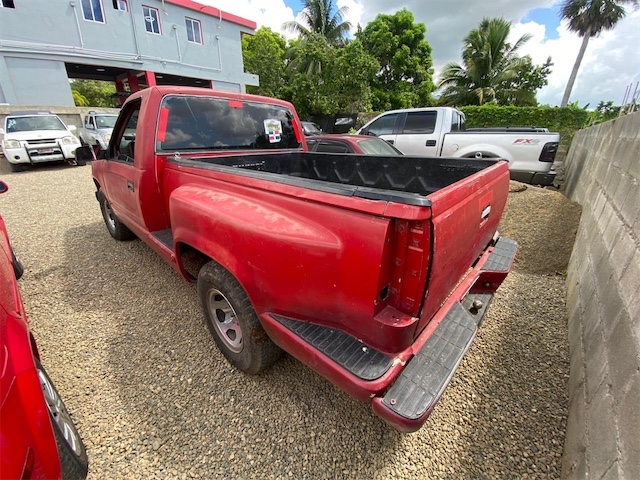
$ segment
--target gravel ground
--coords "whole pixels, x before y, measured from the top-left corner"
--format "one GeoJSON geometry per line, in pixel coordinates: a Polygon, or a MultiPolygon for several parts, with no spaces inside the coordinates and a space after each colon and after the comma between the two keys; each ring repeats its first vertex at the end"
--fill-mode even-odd
{"type": "MultiPolygon", "coordinates": [[[[502,286],[472,348],[430,419],[418,433],[405,435],[393,431],[373,415],[369,406],[359,403],[292,358],[286,356],[261,376],[247,376],[234,370],[219,353],[203,322],[194,286],[184,281],[140,241],[121,243],[112,239],[105,230],[96,200],[89,167],[48,166],[17,174],[1,173],[11,190],[0,198],[0,209],[26,270],[20,286],[44,362],[69,407],[88,448],[91,479],[222,478],[250,479],[281,478],[404,478],[559,478],[567,412],[568,354],[563,276],[534,273],[520,264],[502,286]]],[[[522,244],[521,258],[546,243],[529,244],[527,234],[553,236],[558,226],[550,217],[536,225],[532,214],[546,211],[550,197],[554,208],[567,206],[550,191],[530,188],[510,195],[508,229],[522,244]],[[515,208],[525,208],[526,222],[518,224],[515,208]]],[[[563,270],[554,264],[548,271],[563,270]]]]}

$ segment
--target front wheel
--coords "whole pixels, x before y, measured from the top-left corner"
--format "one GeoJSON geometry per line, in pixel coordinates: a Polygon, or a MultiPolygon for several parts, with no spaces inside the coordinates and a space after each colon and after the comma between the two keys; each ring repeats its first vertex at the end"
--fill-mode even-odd
{"type": "Polygon", "coordinates": [[[135,234],[119,220],[111,208],[110,202],[107,199],[102,190],[99,190],[98,197],[104,221],[108,231],[113,238],[120,241],[132,240],[136,238],[135,234]]]}
{"type": "Polygon", "coordinates": [[[62,477],[66,480],[81,480],[87,477],[88,469],[88,459],[85,446],[68,412],[53,383],[42,365],[37,362],[37,370],[41,386],[48,409],[58,449],[62,473],[62,477]]]}
{"type": "Polygon", "coordinates": [[[283,352],[268,336],[260,323],[247,294],[237,280],[225,269],[214,261],[210,261],[202,267],[199,273],[197,282],[198,292],[203,308],[206,324],[216,343],[229,362],[246,373],[257,374],[276,362],[283,352]]]}

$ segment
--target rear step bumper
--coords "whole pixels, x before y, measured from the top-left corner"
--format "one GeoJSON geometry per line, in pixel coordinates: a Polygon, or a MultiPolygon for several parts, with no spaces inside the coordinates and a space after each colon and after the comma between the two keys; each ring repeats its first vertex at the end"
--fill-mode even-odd
{"type": "Polygon", "coordinates": [[[517,250],[517,243],[501,237],[492,249],[486,252],[472,271],[456,289],[413,344],[407,349],[391,357],[370,347],[342,331],[273,314],[261,314],[262,322],[270,337],[284,349],[357,399],[371,402],[374,413],[401,432],[417,431],[424,423],[440,398],[471,345],[493,298],[494,292],[510,270],[517,250]]]}
{"type": "MultiPolygon", "coordinates": [[[[456,302],[417,354],[412,359],[383,397],[375,397],[372,402],[372,408],[377,415],[396,428],[405,432],[415,431],[421,427],[439,400],[472,343],[486,310],[481,315],[473,316],[461,303],[456,302]]],[[[489,303],[494,295],[483,294],[485,302],[489,303]]]]}

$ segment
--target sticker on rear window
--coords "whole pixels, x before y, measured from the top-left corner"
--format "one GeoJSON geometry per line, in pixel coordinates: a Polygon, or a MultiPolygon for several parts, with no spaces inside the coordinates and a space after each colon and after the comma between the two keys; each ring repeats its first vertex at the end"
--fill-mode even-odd
{"type": "Polygon", "coordinates": [[[270,143],[276,143],[281,141],[282,129],[282,124],[280,120],[276,119],[265,119],[264,124],[265,132],[268,138],[270,143]]]}

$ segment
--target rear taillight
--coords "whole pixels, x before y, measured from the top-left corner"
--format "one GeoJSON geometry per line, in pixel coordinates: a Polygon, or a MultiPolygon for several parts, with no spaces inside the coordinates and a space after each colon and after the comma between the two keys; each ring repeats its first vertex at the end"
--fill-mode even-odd
{"type": "Polygon", "coordinates": [[[544,145],[538,161],[542,162],[553,162],[555,158],[558,148],[558,142],[549,142],[544,145]]]}
{"type": "Polygon", "coordinates": [[[430,224],[428,220],[416,221],[396,220],[394,236],[394,243],[391,256],[391,278],[388,290],[388,304],[400,311],[411,316],[417,316],[423,301],[426,281],[428,272],[430,253],[430,224]]]}

